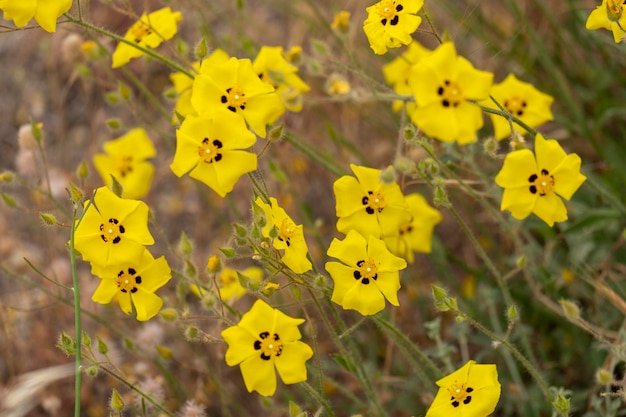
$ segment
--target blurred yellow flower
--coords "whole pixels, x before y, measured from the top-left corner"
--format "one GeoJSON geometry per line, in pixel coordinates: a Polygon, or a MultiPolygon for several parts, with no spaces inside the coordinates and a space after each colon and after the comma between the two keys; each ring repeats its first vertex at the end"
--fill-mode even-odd
{"type": "Polygon", "coordinates": [[[232,302],[238,300],[249,290],[241,285],[238,276],[239,273],[250,280],[253,280],[259,282],[263,279],[263,269],[256,267],[250,267],[240,271],[226,267],[217,275],[218,281],[218,291],[221,299],[226,302],[232,302]]]}
{"type": "Polygon", "coordinates": [[[347,33],[349,29],[350,20],[351,12],[343,10],[336,13],[331,24],[331,28],[338,30],[343,33],[347,33]]]}
{"type": "MultiPolygon", "coordinates": [[[[383,66],[382,70],[386,81],[393,86],[394,91],[399,95],[404,95],[409,96],[413,94],[409,85],[409,80],[413,65],[432,52],[416,41],[412,41],[405,52],[387,64],[383,66]]],[[[402,109],[404,102],[400,100],[395,100],[392,105],[393,111],[399,111],[402,109]]],[[[411,102],[406,102],[407,113],[410,114],[415,110],[415,103],[411,102]]]]}
{"type": "Polygon", "coordinates": [[[93,159],[96,169],[107,187],[112,188],[112,175],[124,187],[123,198],[142,198],[148,193],[154,172],[154,165],[146,160],[157,155],[154,146],[143,128],[136,128],[119,138],[105,143],[103,147],[105,154],[96,154],[93,159]]]}
{"type": "Polygon", "coordinates": [[[326,92],[330,95],[341,96],[349,94],[351,91],[351,86],[348,80],[343,76],[339,74],[334,73],[329,76],[326,82],[325,88],[326,92]]]}
{"type": "MultiPolygon", "coordinates": [[[[554,99],[550,96],[536,89],[532,84],[520,81],[515,75],[509,74],[504,81],[491,87],[491,96],[510,113],[532,128],[539,126],[544,123],[553,119],[550,108],[554,99]]],[[[489,114],[494,126],[494,134],[496,139],[501,140],[510,136],[511,132],[510,124],[507,118],[493,114],[489,114]]],[[[527,133],[526,130],[513,122],[512,124],[515,130],[523,134],[527,133]]],[[[489,99],[480,103],[488,107],[493,107],[496,105],[489,99]]]]}
{"type": "Polygon", "coordinates": [[[463,367],[435,382],[440,387],[425,417],[486,417],[494,411],[498,403],[501,392],[501,386],[498,380],[496,365],[490,364],[481,365],[470,359],[463,367]]]}
{"type": "Polygon", "coordinates": [[[412,41],[412,33],[416,31],[422,20],[417,14],[423,6],[424,0],[382,0],[377,3],[366,8],[368,16],[364,22],[363,28],[372,49],[376,54],[381,55],[386,53],[389,48],[396,48],[402,45],[409,45],[412,41]]]}
{"type": "Polygon", "coordinates": [[[623,1],[619,0],[603,0],[601,5],[596,7],[589,16],[586,22],[586,29],[591,30],[595,30],[601,28],[612,31],[615,43],[619,43],[623,41],[626,34],[626,13],[624,13],[624,8],[623,1]]]}
{"type": "Polygon", "coordinates": [[[501,210],[509,210],[514,218],[523,219],[533,213],[549,225],[567,220],[567,211],[562,199],[569,200],[587,178],[580,173],[581,159],[576,153],[567,155],[556,140],[545,140],[541,134],[537,134],[535,141],[535,152],[525,149],[517,150],[507,154],[502,168],[495,178],[495,183],[504,188],[501,206],[501,210]]]}
{"type": "Polygon", "coordinates": [[[92,273],[102,279],[92,297],[92,301],[103,304],[108,304],[115,298],[124,313],[129,314],[135,309],[137,320],[142,321],[149,320],[159,312],[163,304],[162,299],[154,293],[171,279],[171,271],[166,259],[162,256],[155,260],[148,250],[144,249],[143,253],[137,258],[127,262],[113,265],[103,266],[92,264],[92,273]]]}
{"type": "Polygon", "coordinates": [[[476,141],[476,133],[483,125],[483,115],[480,108],[470,100],[483,100],[488,98],[493,78],[493,74],[475,69],[469,61],[457,55],[453,42],[444,42],[429,55],[420,60],[413,68],[409,81],[417,106],[410,118],[425,134],[446,142],[452,142],[456,141],[460,144],[467,144],[476,141]]]}
{"type": "Polygon", "coordinates": [[[48,32],[56,32],[57,19],[72,8],[72,0],[0,0],[0,8],[3,12],[3,16],[5,20],[13,20],[16,27],[22,27],[28,24],[33,17],[41,27],[48,32]]]}
{"type": "MultiPolygon", "coordinates": [[[[160,45],[163,41],[171,39],[177,33],[178,27],[178,23],[182,18],[181,12],[173,12],[171,8],[166,7],[147,14],[144,12],[139,20],[130,27],[123,38],[144,48],[155,48],[160,45]]],[[[124,42],[119,42],[112,56],[112,68],[117,68],[126,64],[132,59],[142,56],[144,52],[124,42]]]]}
{"type": "Polygon", "coordinates": [[[224,330],[221,334],[228,346],[225,357],[226,362],[230,367],[239,365],[248,392],[256,391],[263,396],[270,396],[275,393],[277,384],[276,377],[276,370],[285,384],[292,384],[306,381],[307,377],[306,361],[313,356],[313,351],[308,345],[300,341],[301,336],[298,326],[306,320],[293,318],[270,306],[262,300],[257,300],[250,310],[243,315],[238,325],[232,326],[224,330]]]}

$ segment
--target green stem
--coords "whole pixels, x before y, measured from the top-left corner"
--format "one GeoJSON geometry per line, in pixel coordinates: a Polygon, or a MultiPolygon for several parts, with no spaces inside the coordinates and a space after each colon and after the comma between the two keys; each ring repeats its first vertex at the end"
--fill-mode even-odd
{"type": "Polygon", "coordinates": [[[81,413],[81,378],[82,374],[81,367],[82,337],[81,311],[80,300],[80,294],[76,269],[76,258],[74,246],[75,240],[75,230],[78,225],[76,224],[71,226],[70,242],[69,246],[71,270],[73,286],[74,302],[75,344],[76,344],[75,355],[75,400],[74,417],[80,417],[81,413]]]}
{"type": "Polygon", "coordinates": [[[307,393],[309,395],[318,402],[321,407],[326,411],[326,416],[330,417],[334,417],[335,414],[331,407],[326,400],[305,381],[300,383],[300,385],[307,393]]]}
{"type": "Polygon", "coordinates": [[[325,157],[320,153],[304,141],[295,139],[290,131],[284,135],[284,140],[291,144],[313,160],[321,165],[329,171],[337,176],[341,176],[345,174],[344,170],[343,170],[332,161],[325,157]]]}
{"type": "Polygon", "coordinates": [[[177,63],[156,52],[152,49],[146,48],[109,31],[82,20],[81,19],[77,19],[66,13],[64,16],[71,22],[80,25],[86,29],[94,31],[100,34],[115,40],[126,44],[136,49],[137,49],[159,61],[174,70],[182,73],[188,76],[189,78],[194,79],[194,74],[187,69],[181,66],[177,63]]]}
{"type": "MultiPolygon", "coordinates": [[[[509,112],[505,110],[500,110],[481,105],[479,105],[480,109],[484,112],[501,116],[510,121],[518,125],[524,129],[530,134],[534,137],[537,133],[537,131],[518,118],[514,116],[509,112]]],[[[491,97],[494,102],[499,106],[499,104],[491,97]]]]}

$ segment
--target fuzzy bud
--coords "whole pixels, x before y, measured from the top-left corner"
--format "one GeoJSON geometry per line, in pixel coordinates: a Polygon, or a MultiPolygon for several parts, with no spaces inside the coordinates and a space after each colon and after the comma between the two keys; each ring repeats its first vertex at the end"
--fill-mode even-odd
{"type": "Polygon", "coordinates": [[[57,224],[57,217],[50,213],[45,213],[41,212],[43,213],[39,213],[39,215],[45,226],[53,226],[57,224]]]}
{"type": "Polygon", "coordinates": [[[562,299],[558,301],[561,306],[565,316],[567,318],[574,321],[580,319],[580,310],[578,306],[574,303],[568,300],[562,299]]]}
{"type": "Polygon", "coordinates": [[[178,317],[178,313],[176,309],[172,308],[165,308],[160,311],[160,314],[163,319],[167,321],[171,322],[175,321],[178,317]]]}
{"type": "Polygon", "coordinates": [[[125,406],[124,400],[123,399],[120,395],[117,390],[113,389],[113,390],[109,404],[112,411],[116,412],[120,412],[124,410],[125,406]]]}
{"type": "Polygon", "coordinates": [[[602,385],[607,385],[613,382],[613,377],[610,371],[600,368],[596,373],[595,378],[598,383],[602,385]]]}

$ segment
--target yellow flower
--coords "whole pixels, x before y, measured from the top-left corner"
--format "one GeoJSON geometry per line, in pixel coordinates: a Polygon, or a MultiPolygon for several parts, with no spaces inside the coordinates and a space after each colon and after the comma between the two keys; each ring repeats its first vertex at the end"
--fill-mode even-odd
{"type": "Polygon", "coordinates": [[[86,209],[75,231],[75,247],[85,261],[102,266],[131,262],[139,258],[145,249],[145,245],[153,244],[154,240],[148,229],[148,206],[142,201],[120,198],[106,187],[101,187],[94,191],[93,203],[85,202],[86,209]]]}
{"type": "Polygon", "coordinates": [[[331,29],[336,29],[343,33],[347,33],[349,29],[350,18],[351,12],[343,10],[335,14],[333,21],[331,24],[331,29]]]}
{"type": "Polygon", "coordinates": [[[417,107],[411,115],[412,120],[425,134],[446,142],[452,142],[456,141],[460,144],[467,144],[476,141],[476,131],[483,126],[483,117],[481,109],[470,101],[475,100],[483,100],[488,98],[493,78],[493,74],[483,71],[476,70],[469,61],[457,55],[454,45],[450,42],[445,42],[429,55],[420,60],[415,66],[411,74],[409,83],[416,101],[417,107]]]}
{"type": "MultiPolygon", "coordinates": [[[[139,20],[131,26],[123,38],[145,48],[155,48],[160,45],[163,41],[171,39],[177,32],[178,28],[177,26],[182,17],[181,12],[173,12],[168,6],[148,14],[144,13],[139,20]]],[[[139,57],[145,54],[140,50],[124,42],[120,42],[113,53],[112,60],[112,68],[118,68],[128,63],[131,59],[139,57]]]]}
{"type": "Polygon", "coordinates": [[[517,150],[509,153],[506,157],[502,168],[495,178],[495,183],[504,188],[501,206],[501,210],[509,210],[515,219],[524,219],[532,212],[549,225],[567,220],[567,211],[562,199],[569,200],[587,178],[580,173],[581,159],[576,153],[567,155],[556,140],[546,140],[538,133],[535,139],[535,152],[525,149],[517,150]]]}
{"type": "Polygon", "coordinates": [[[348,80],[343,76],[336,73],[332,73],[328,78],[326,82],[325,89],[328,94],[332,96],[343,96],[349,94],[351,91],[351,86],[348,80]]]}
{"type": "Polygon", "coordinates": [[[302,60],[302,47],[298,45],[294,45],[287,51],[284,54],[285,59],[289,62],[295,65],[298,65],[302,60]]]}
{"type": "Polygon", "coordinates": [[[239,273],[249,279],[260,282],[263,278],[263,269],[256,267],[250,267],[240,272],[230,268],[226,267],[217,275],[218,281],[218,291],[221,299],[226,302],[232,302],[237,300],[243,296],[244,294],[248,292],[247,288],[242,287],[239,281],[238,275],[239,273]]]}
{"type": "Polygon", "coordinates": [[[354,230],[350,230],[344,240],[333,239],[328,250],[328,256],[338,259],[342,262],[326,262],[325,267],[335,283],[331,300],[346,309],[356,310],[363,315],[374,315],[385,308],[385,297],[392,305],[399,306],[397,292],[400,288],[399,270],[406,268],[407,264],[405,260],[394,255],[388,250],[383,241],[370,235],[368,240],[354,230]]]}
{"type": "Polygon", "coordinates": [[[206,184],[222,197],[231,191],[241,175],[256,170],[257,166],[257,155],[243,150],[252,146],[257,139],[246,127],[242,118],[228,111],[223,111],[211,118],[199,116],[188,116],[176,132],[177,142],[175,155],[170,167],[174,174],[180,177],[188,173],[193,178],[206,184]]]}
{"type": "Polygon", "coordinates": [[[313,351],[308,345],[300,341],[301,335],[298,326],[306,320],[289,317],[261,300],[257,300],[250,310],[243,315],[238,325],[227,328],[221,334],[228,345],[228,349],[225,356],[226,363],[230,366],[239,365],[248,392],[256,391],[263,396],[272,396],[276,390],[276,370],[285,384],[291,384],[306,381],[307,373],[305,362],[313,356],[313,351]]]}
{"type": "Polygon", "coordinates": [[[143,197],[148,193],[154,172],[154,166],[147,159],[156,156],[156,150],[144,129],[136,128],[119,138],[105,143],[103,147],[106,154],[94,154],[94,164],[96,168],[107,187],[111,188],[113,175],[124,188],[123,197],[136,199],[143,197]]]}
{"type": "Polygon", "coordinates": [[[619,0],[603,0],[601,5],[591,12],[586,22],[586,29],[590,30],[594,30],[602,28],[612,31],[615,43],[620,43],[626,34],[626,13],[624,13],[624,8],[623,1],[619,0]]]}
{"type": "Polygon", "coordinates": [[[124,263],[106,266],[92,264],[92,273],[101,278],[101,282],[92,297],[92,301],[106,305],[114,299],[118,302],[123,312],[130,315],[133,310],[133,305],[137,314],[136,318],[140,321],[149,320],[159,312],[163,304],[162,299],[154,293],[171,279],[171,271],[166,259],[162,256],[155,260],[148,250],[144,250],[142,255],[137,258],[124,263]]]}
{"type": "Polygon", "coordinates": [[[200,115],[210,117],[223,110],[227,110],[243,118],[251,129],[258,135],[265,138],[266,134],[266,125],[275,122],[286,110],[280,98],[272,86],[262,81],[254,71],[251,61],[247,59],[238,59],[234,57],[222,64],[211,66],[204,72],[197,75],[193,83],[191,102],[194,108],[200,115]]]}
{"type": "Polygon", "coordinates": [[[255,72],[264,81],[273,87],[287,109],[294,112],[298,112],[302,110],[302,101],[301,94],[310,90],[310,88],[297,74],[298,68],[287,61],[283,56],[283,47],[274,47],[262,46],[257,56],[252,64],[255,72]]]}
{"type": "MultiPolygon", "coordinates": [[[[175,108],[175,112],[184,117],[197,114],[191,103],[192,89],[194,79],[183,73],[176,72],[170,75],[170,80],[172,81],[175,91],[179,94],[175,108]]],[[[201,63],[197,62],[193,63],[192,67],[195,73],[203,73],[213,66],[221,64],[227,61],[230,57],[224,50],[217,48],[206,58],[201,63]]],[[[174,123],[179,119],[174,114],[174,123]]]]}
{"type": "MultiPolygon", "coordinates": [[[[383,66],[383,74],[387,82],[392,85],[395,92],[399,95],[404,95],[409,96],[413,94],[409,85],[409,80],[413,65],[432,52],[424,47],[417,41],[413,41],[404,53],[387,64],[383,66]]],[[[395,100],[391,108],[395,111],[400,111],[405,103],[400,100],[395,100]]],[[[411,102],[407,102],[407,113],[410,114],[415,110],[415,104],[411,102]]]]}
{"type": "Polygon", "coordinates": [[[308,247],[304,238],[303,225],[296,225],[293,221],[287,214],[284,209],[279,206],[275,198],[270,197],[270,204],[264,203],[259,196],[255,202],[264,212],[266,219],[266,223],[262,230],[262,235],[269,238],[271,229],[276,228],[277,236],[273,240],[272,244],[275,249],[285,251],[281,259],[294,273],[301,274],[308,271],[312,268],[311,262],[307,259],[308,247]]]}
{"type": "MultiPolygon", "coordinates": [[[[513,74],[509,74],[502,83],[493,85],[491,89],[491,96],[510,113],[528,125],[533,128],[553,119],[550,107],[554,99],[550,96],[538,90],[531,84],[518,80],[513,74]]],[[[509,121],[504,117],[498,115],[490,114],[490,117],[494,126],[495,135],[496,139],[501,140],[511,135],[511,131],[509,121]]],[[[527,133],[526,130],[513,122],[513,128],[523,134],[527,133]]],[[[495,105],[490,99],[480,103],[488,107],[494,107],[495,105]]]]}
{"type": "Polygon", "coordinates": [[[405,199],[408,211],[411,216],[410,220],[406,223],[401,225],[396,235],[388,236],[383,236],[383,240],[392,253],[405,259],[410,263],[414,262],[414,252],[430,253],[432,246],[432,236],[435,225],[439,223],[442,219],[440,212],[429,205],[424,197],[418,194],[410,194],[405,199]]]}
{"type": "Polygon", "coordinates": [[[41,27],[48,32],[56,32],[57,19],[72,7],[72,0],[0,0],[0,9],[4,12],[3,16],[5,20],[12,20],[17,27],[22,27],[28,24],[33,17],[41,27]]]}
{"type": "Polygon", "coordinates": [[[501,386],[498,380],[496,365],[489,364],[481,365],[470,359],[463,367],[435,382],[440,388],[427,412],[425,417],[486,417],[494,411],[500,398],[501,386]]]}
{"type": "Polygon", "coordinates": [[[364,22],[363,28],[372,49],[376,54],[381,55],[386,53],[388,48],[397,48],[403,44],[406,45],[410,44],[412,40],[411,34],[416,31],[422,20],[417,14],[423,6],[424,0],[382,0],[377,3],[366,8],[368,16],[364,22]]]}
{"type": "Polygon", "coordinates": [[[336,200],[336,214],[338,218],[337,227],[338,231],[345,234],[350,230],[355,230],[366,237],[371,235],[375,237],[395,235],[402,226],[410,221],[410,214],[400,187],[396,182],[386,183],[380,180],[381,170],[351,164],[350,166],[356,177],[344,176],[335,181],[333,188],[336,200]]]}

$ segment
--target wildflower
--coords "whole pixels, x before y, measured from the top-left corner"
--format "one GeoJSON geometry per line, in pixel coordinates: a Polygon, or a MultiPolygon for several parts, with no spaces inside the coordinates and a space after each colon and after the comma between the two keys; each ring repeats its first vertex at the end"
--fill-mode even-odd
{"type": "Polygon", "coordinates": [[[294,45],[287,51],[284,54],[285,59],[290,63],[297,65],[302,62],[302,47],[299,45],[294,45]]]}
{"type": "Polygon", "coordinates": [[[221,334],[228,345],[228,349],[225,356],[226,363],[230,366],[239,365],[248,392],[256,391],[263,396],[272,396],[276,390],[276,370],[285,384],[291,384],[306,381],[307,373],[305,362],[313,356],[313,351],[308,345],[300,341],[301,335],[298,326],[306,320],[293,318],[270,306],[262,300],[257,300],[250,310],[243,315],[238,325],[232,326],[224,330],[221,334]]]}
{"type": "Polygon", "coordinates": [[[233,301],[237,300],[247,293],[248,289],[242,286],[239,281],[238,274],[243,275],[246,279],[260,282],[263,278],[263,269],[256,267],[249,267],[240,272],[226,267],[217,275],[218,281],[218,290],[220,298],[224,301],[233,301]]]}
{"type": "Polygon", "coordinates": [[[325,85],[325,89],[327,93],[332,96],[343,96],[348,95],[351,91],[351,86],[348,80],[343,76],[336,73],[332,73],[328,78],[325,85]]]}
{"type": "Polygon", "coordinates": [[[224,112],[220,115],[210,118],[202,116],[188,116],[176,132],[177,140],[175,155],[170,167],[174,174],[180,177],[187,173],[193,178],[206,184],[222,197],[231,191],[240,176],[257,168],[257,155],[243,150],[252,146],[256,140],[255,136],[247,129],[242,118],[230,112],[224,112]]]}
{"type": "Polygon", "coordinates": [[[368,16],[364,22],[363,28],[372,49],[376,54],[381,55],[386,53],[388,48],[397,48],[403,44],[406,45],[410,44],[412,40],[411,34],[416,31],[422,20],[417,14],[421,9],[424,3],[424,0],[382,0],[377,3],[366,8],[368,16]]]}
{"type": "Polygon", "coordinates": [[[436,49],[433,53],[422,59],[414,66],[409,82],[416,101],[417,107],[411,115],[413,122],[426,134],[446,142],[458,141],[459,144],[467,144],[476,140],[475,132],[483,126],[483,116],[480,108],[468,100],[483,100],[488,98],[493,78],[493,74],[475,69],[469,61],[462,57],[457,56],[454,44],[450,42],[445,42],[436,49]]]}
{"type": "Polygon", "coordinates": [[[194,108],[200,115],[209,117],[227,110],[242,117],[253,131],[263,138],[266,136],[266,125],[275,122],[286,110],[280,98],[272,86],[262,81],[255,72],[249,59],[238,59],[233,57],[223,64],[210,67],[204,72],[197,75],[193,84],[191,102],[194,108]]]}
{"type": "Polygon", "coordinates": [[[437,381],[436,383],[440,388],[427,412],[425,417],[486,417],[494,411],[499,400],[501,389],[495,364],[477,364],[472,359],[462,367],[437,381]]]}
{"type": "Polygon", "coordinates": [[[374,315],[385,308],[385,297],[392,305],[399,306],[397,292],[400,288],[399,271],[407,266],[405,260],[394,255],[388,250],[383,241],[371,235],[367,239],[354,230],[350,230],[344,240],[333,239],[327,252],[328,256],[338,259],[342,262],[327,262],[325,268],[335,283],[331,300],[347,309],[353,309],[364,315],[374,315]]]}
{"type": "Polygon", "coordinates": [[[388,183],[381,181],[381,170],[351,164],[350,166],[356,177],[344,176],[335,181],[333,188],[336,200],[336,214],[338,218],[337,227],[338,231],[345,234],[350,230],[355,230],[366,237],[371,235],[375,237],[396,235],[401,226],[411,221],[404,197],[398,184],[394,182],[388,183]]]}
{"type": "Polygon", "coordinates": [[[511,152],[506,156],[503,167],[495,178],[496,184],[504,188],[504,192],[501,204],[501,210],[509,210],[515,219],[524,219],[532,212],[549,225],[567,220],[567,210],[561,198],[569,200],[574,193],[587,178],[580,173],[581,159],[576,153],[567,155],[556,140],[546,140],[538,133],[535,139],[535,153],[527,149],[522,149],[511,152]]]}
{"type": "Polygon", "coordinates": [[[434,226],[439,223],[442,219],[440,212],[429,205],[424,197],[416,193],[405,197],[405,199],[408,211],[411,216],[410,220],[406,223],[401,225],[396,235],[383,237],[384,242],[392,253],[405,259],[410,263],[414,262],[414,252],[430,253],[432,246],[432,237],[434,226]]]}
{"type": "MultiPolygon", "coordinates": [[[[185,117],[189,115],[198,115],[191,103],[192,89],[194,79],[181,72],[176,72],[170,75],[170,79],[178,96],[176,103],[175,110],[180,116],[185,117]]],[[[195,73],[201,73],[206,71],[213,66],[221,64],[227,61],[230,57],[226,52],[218,48],[217,48],[206,58],[201,62],[195,62],[191,65],[195,73]]]]}
{"type": "Polygon", "coordinates": [[[130,315],[133,310],[133,305],[139,321],[149,320],[157,314],[162,306],[163,300],[154,293],[171,279],[171,271],[166,259],[162,256],[155,260],[148,250],[144,249],[143,253],[139,256],[126,262],[105,266],[92,264],[92,273],[102,279],[92,297],[92,301],[103,304],[109,304],[114,298],[118,302],[123,312],[130,315]]]}
{"type": "Polygon", "coordinates": [[[332,29],[338,30],[342,33],[347,33],[349,29],[350,25],[350,20],[351,12],[343,10],[335,14],[335,15],[331,24],[332,29]]]}
{"type": "Polygon", "coordinates": [[[103,147],[105,154],[95,154],[94,159],[94,164],[107,187],[112,188],[112,176],[116,178],[123,187],[125,198],[142,198],[148,193],[154,172],[154,166],[146,160],[155,156],[157,151],[143,128],[136,128],[119,138],[105,143],[103,147]]]}
{"type": "Polygon", "coordinates": [[[624,13],[624,8],[623,1],[617,0],[603,0],[601,5],[591,12],[586,22],[586,29],[590,30],[594,30],[602,28],[612,31],[615,43],[620,43],[626,34],[626,14],[624,13]]]}
{"type": "Polygon", "coordinates": [[[310,88],[297,74],[298,68],[287,61],[283,56],[283,48],[263,46],[252,64],[255,72],[259,78],[273,87],[287,109],[294,112],[298,112],[302,110],[302,103],[301,94],[310,90],[310,88]]]}
{"type": "MultiPolygon", "coordinates": [[[[144,13],[139,20],[130,27],[124,36],[125,40],[136,44],[144,48],[155,48],[160,45],[163,41],[171,39],[177,33],[178,27],[178,23],[182,18],[181,13],[172,11],[168,6],[148,14],[144,13]]],[[[144,52],[124,42],[120,42],[113,53],[112,60],[112,68],[117,68],[126,64],[132,59],[142,56],[144,52]]]]}
{"type": "Polygon", "coordinates": [[[275,198],[270,197],[270,204],[265,203],[258,197],[255,202],[264,212],[266,219],[266,223],[262,230],[262,235],[269,238],[271,229],[276,228],[277,235],[273,240],[272,244],[275,249],[285,251],[281,259],[294,273],[301,274],[310,270],[312,266],[311,262],[307,259],[308,247],[304,238],[303,225],[296,225],[293,221],[287,214],[284,209],[279,206],[275,198]]]}
{"type": "Polygon", "coordinates": [[[106,187],[101,187],[94,191],[93,203],[85,202],[85,210],[81,220],[77,222],[75,233],[75,247],[85,261],[102,266],[125,263],[139,258],[145,249],[144,246],[153,244],[154,240],[148,229],[148,207],[143,201],[120,198],[106,187]]]}
{"type": "Polygon", "coordinates": [[[48,32],[56,32],[57,19],[71,8],[72,4],[72,0],[0,0],[0,9],[4,12],[3,16],[5,20],[12,20],[17,27],[22,27],[28,24],[33,17],[41,27],[48,32]]]}
{"type": "MultiPolygon", "coordinates": [[[[533,128],[553,119],[550,107],[553,101],[552,97],[536,89],[532,84],[520,81],[513,74],[509,74],[502,83],[493,85],[491,89],[491,96],[510,113],[529,126],[533,128]]],[[[495,134],[495,139],[501,140],[511,135],[511,130],[509,121],[504,117],[498,115],[490,114],[490,117],[494,126],[495,134]]],[[[527,133],[526,130],[513,122],[513,128],[523,134],[527,133]]],[[[490,99],[481,103],[492,107],[493,103],[490,99]]]]}
{"type": "MultiPolygon", "coordinates": [[[[409,80],[413,65],[431,52],[430,50],[424,47],[418,41],[413,41],[404,53],[387,64],[383,66],[383,74],[387,82],[392,85],[395,92],[399,95],[404,95],[409,96],[413,94],[409,85],[409,80]]],[[[400,100],[395,100],[392,105],[393,111],[400,111],[405,103],[400,100]]],[[[407,113],[411,114],[415,108],[415,104],[411,102],[407,102],[407,113]]]]}

